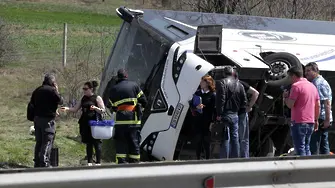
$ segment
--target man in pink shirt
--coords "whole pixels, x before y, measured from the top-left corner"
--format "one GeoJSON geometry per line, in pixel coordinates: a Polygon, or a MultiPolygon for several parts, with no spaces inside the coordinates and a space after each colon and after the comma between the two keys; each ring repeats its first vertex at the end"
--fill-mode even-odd
{"type": "Polygon", "coordinates": [[[291,78],[292,84],[290,92],[285,91],[283,94],[284,101],[287,106],[291,109],[291,122],[292,120],[291,129],[291,133],[293,141],[296,154],[302,156],[311,155],[310,148],[310,144],[311,136],[314,131],[318,129],[318,120],[320,112],[320,100],[318,92],[315,86],[303,77],[303,72],[302,67],[292,67],[287,72],[290,78],[291,78]]]}

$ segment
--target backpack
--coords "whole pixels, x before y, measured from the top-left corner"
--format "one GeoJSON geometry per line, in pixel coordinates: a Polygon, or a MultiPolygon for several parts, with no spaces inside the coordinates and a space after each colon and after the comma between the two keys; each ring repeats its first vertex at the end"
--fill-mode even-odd
{"type": "Polygon", "coordinates": [[[34,111],[34,106],[30,101],[27,106],[27,119],[30,121],[34,121],[34,116],[35,118],[34,111]]]}

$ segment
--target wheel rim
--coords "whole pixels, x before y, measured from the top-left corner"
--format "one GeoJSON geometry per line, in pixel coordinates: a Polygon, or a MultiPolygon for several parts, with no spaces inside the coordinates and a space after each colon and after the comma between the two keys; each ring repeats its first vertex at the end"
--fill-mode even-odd
{"type": "Polygon", "coordinates": [[[270,79],[275,80],[281,79],[285,77],[288,70],[289,70],[290,66],[290,64],[288,62],[280,60],[272,62],[269,64],[271,68],[269,71],[270,77],[270,79]]]}

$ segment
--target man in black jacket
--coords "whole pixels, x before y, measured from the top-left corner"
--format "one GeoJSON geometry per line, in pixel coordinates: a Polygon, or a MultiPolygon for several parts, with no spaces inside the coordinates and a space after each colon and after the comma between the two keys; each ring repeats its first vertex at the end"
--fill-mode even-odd
{"type": "Polygon", "coordinates": [[[223,74],[221,80],[216,82],[216,100],[217,120],[221,122],[224,128],[224,136],[220,153],[220,158],[239,158],[240,148],[238,130],[238,113],[242,108],[246,108],[247,103],[247,99],[246,94],[242,85],[235,77],[235,71],[232,66],[228,66],[223,69],[223,74]]]}
{"type": "Polygon", "coordinates": [[[34,110],[34,117],[35,139],[36,141],[34,159],[34,167],[50,167],[50,160],[51,150],[53,146],[54,139],[55,133],[55,119],[57,112],[58,105],[62,105],[63,101],[58,91],[58,85],[57,87],[55,76],[50,74],[46,74],[44,78],[43,84],[36,89],[35,90],[32,95],[30,103],[33,105],[34,110]]]}

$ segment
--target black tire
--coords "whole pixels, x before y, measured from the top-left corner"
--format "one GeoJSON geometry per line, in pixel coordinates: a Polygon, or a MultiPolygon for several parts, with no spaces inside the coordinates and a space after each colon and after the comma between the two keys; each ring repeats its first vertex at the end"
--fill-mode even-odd
{"type": "Polygon", "coordinates": [[[272,80],[280,80],[286,77],[287,75],[287,73],[286,73],[288,69],[294,66],[301,66],[300,60],[294,55],[286,52],[280,52],[278,53],[274,53],[269,55],[264,58],[264,60],[267,64],[271,66],[270,75],[269,79],[272,80]]]}

